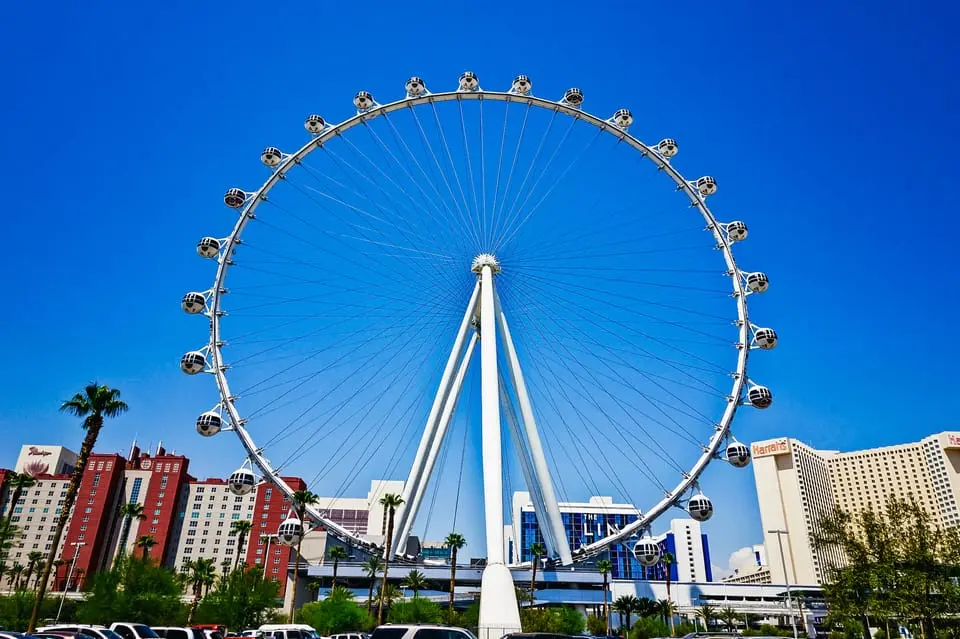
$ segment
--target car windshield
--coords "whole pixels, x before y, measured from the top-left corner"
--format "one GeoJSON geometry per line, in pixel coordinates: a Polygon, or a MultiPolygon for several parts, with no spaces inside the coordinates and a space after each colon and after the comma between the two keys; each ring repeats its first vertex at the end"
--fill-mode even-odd
{"type": "Polygon", "coordinates": [[[306,637],[313,639],[319,639],[320,635],[315,631],[305,629],[301,629],[300,632],[306,637]]]}
{"type": "Polygon", "coordinates": [[[109,629],[104,628],[100,629],[96,629],[107,639],[122,639],[119,634],[109,629]]]}
{"type": "Polygon", "coordinates": [[[158,638],[158,635],[149,627],[145,625],[141,624],[133,624],[132,627],[139,637],[153,639],[158,638]]]}

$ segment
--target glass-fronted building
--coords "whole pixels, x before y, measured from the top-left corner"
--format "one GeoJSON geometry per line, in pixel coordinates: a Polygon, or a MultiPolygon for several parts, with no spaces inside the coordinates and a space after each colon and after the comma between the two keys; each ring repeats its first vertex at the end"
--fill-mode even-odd
{"type": "MultiPolygon", "coordinates": [[[[591,497],[587,503],[563,502],[559,504],[567,542],[572,550],[588,545],[619,530],[638,519],[640,513],[634,506],[627,504],[614,504],[611,497],[591,497]]],[[[657,537],[662,553],[670,552],[676,560],[669,568],[672,581],[712,581],[707,538],[700,530],[699,522],[688,519],[671,520],[671,530],[657,537]]],[[[529,493],[518,492],[513,495],[513,523],[507,529],[507,555],[511,561],[529,561],[534,558],[529,549],[535,544],[544,542],[529,493]]],[[[613,566],[611,577],[615,579],[637,579],[662,580],[666,578],[667,565],[662,562],[645,569],[633,556],[632,549],[639,537],[635,535],[623,543],[612,545],[607,555],[613,566]]]]}

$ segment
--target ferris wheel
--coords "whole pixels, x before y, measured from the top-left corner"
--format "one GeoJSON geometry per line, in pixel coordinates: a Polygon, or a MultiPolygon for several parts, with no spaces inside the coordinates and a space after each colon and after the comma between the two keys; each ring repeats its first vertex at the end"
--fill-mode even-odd
{"type": "MultiPolygon", "coordinates": [[[[518,75],[507,90],[485,90],[474,73],[465,72],[451,90],[432,92],[421,78],[411,77],[400,99],[383,103],[364,90],[353,96],[354,112],[338,123],[313,114],[304,120],[308,141],[266,147],[259,157],[266,171],[255,189],[229,188],[223,202],[238,215],[229,234],[201,238],[196,251],[217,264],[212,287],[183,296],[182,310],[209,318],[209,340],[181,357],[185,374],[211,373],[218,399],[195,423],[201,436],[233,433],[243,447],[244,462],[228,481],[233,493],[246,494],[260,481],[269,481],[289,496],[294,492],[285,477],[303,477],[314,492],[343,497],[371,478],[406,477],[391,549],[338,523],[326,511],[309,507],[310,523],[360,549],[402,558],[403,541],[442,504],[455,505],[472,490],[462,482],[467,457],[479,457],[487,562],[482,585],[481,628],[519,627],[514,591],[504,550],[504,493],[515,481],[528,489],[550,560],[562,565],[588,559],[630,539],[641,565],[656,564],[660,549],[645,533],[657,517],[678,506],[700,521],[710,519],[714,506],[699,484],[704,469],[716,459],[742,469],[750,460],[750,450],[730,430],[739,407],[768,408],[773,394],[746,373],[749,352],[775,348],[777,332],[751,322],[747,300],[769,288],[766,274],[739,268],[732,250],[749,234],[743,220],[719,221],[707,205],[718,184],[709,174],[689,180],[675,166],[680,145],[672,137],[645,142],[634,135],[634,116],[623,107],[602,118],[584,111],[585,94],[572,87],[555,100],[535,95],[530,77],[518,75]],[[611,492],[639,508],[633,520],[595,537],[569,538],[562,521],[559,503],[611,492]]],[[[295,544],[309,525],[292,517],[281,526],[281,542],[295,544]]]]}

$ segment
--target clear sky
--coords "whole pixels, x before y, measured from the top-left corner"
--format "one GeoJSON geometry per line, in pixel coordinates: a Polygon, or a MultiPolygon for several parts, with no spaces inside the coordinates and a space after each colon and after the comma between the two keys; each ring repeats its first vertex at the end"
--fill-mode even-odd
{"type": "MultiPolygon", "coordinates": [[[[301,129],[308,112],[348,114],[351,95],[363,88],[396,93],[410,74],[450,86],[465,68],[505,85],[519,72],[550,86],[576,85],[604,104],[629,106],[651,134],[681,137],[697,166],[716,176],[751,228],[751,261],[775,282],[764,301],[764,318],[778,330],[782,342],[765,366],[762,381],[775,391],[775,409],[746,417],[736,431],[743,440],[790,434],[821,448],[853,449],[912,440],[956,427],[954,317],[960,305],[954,243],[959,226],[951,205],[958,167],[957,8],[949,3],[651,3],[488,3],[473,9],[461,4],[170,3],[160,6],[95,2],[72,5],[39,2],[8,5],[0,29],[0,52],[6,61],[0,110],[7,152],[0,156],[5,202],[0,278],[4,300],[0,410],[0,465],[11,465],[22,442],[80,445],[76,421],[56,413],[57,403],[92,377],[121,388],[133,411],[102,434],[101,449],[125,449],[134,437],[189,453],[200,476],[230,469],[193,431],[193,420],[208,400],[176,367],[180,353],[199,344],[195,323],[183,321],[179,297],[210,273],[193,252],[198,237],[223,230],[231,219],[220,201],[225,187],[253,179],[258,149],[301,129]]],[[[731,551],[760,539],[752,473],[710,473],[719,516],[709,527],[715,563],[723,565],[731,551]]]]}

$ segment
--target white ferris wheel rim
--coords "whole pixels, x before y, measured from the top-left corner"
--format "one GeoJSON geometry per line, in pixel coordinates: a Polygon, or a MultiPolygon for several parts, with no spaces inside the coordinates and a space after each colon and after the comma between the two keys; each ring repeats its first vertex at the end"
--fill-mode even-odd
{"type": "MultiPolygon", "coordinates": [[[[236,433],[250,461],[259,469],[265,480],[273,484],[290,499],[295,491],[282,478],[252,438],[235,404],[236,397],[232,395],[226,373],[229,367],[223,358],[220,320],[226,313],[221,310],[222,295],[227,291],[225,284],[234,249],[241,244],[241,235],[260,204],[291,169],[329,140],[360,124],[395,111],[434,103],[465,100],[514,102],[553,111],[587,123],[629,145],[671,178],[702,216],[722,253],[733,286],[732,295],[736,300],[738,335],[736,368],[731,373],[733,384],[725,409],[708,442],[703,445],[701,455],[672,490],[666,491],[663,498],[648,510],[641,512],[637,520],[593,543],[571,551],[574,561],[582,560],[598,555],[611,546],[649,528],[655,520],[699,487],[698,480],[711,461],[721,458],[721,448],[731,436],[731,426],[740,404],[745,403],[744,394],[747,382],[747,363],[751,342],[751,329],[746,300],[750,292],[745,285],[746,272],[738,267],[732,251],[733,242],[725,232],[725,225],[716,219],[694,181],[687,180],[654,145],[646,144],[615,123],[613,118],[603,119],[568,103],[563,99],[556,101],[513,91],[491,91],[479,88],[433,93],[426,91],[385,104],[377,103],[336,124],[324,122],[322,130],[294,153],[283,155],[271,174],[255,192],[245,192],[239,217],[228,237],[219,240],[218,265],[213,286],[209,291],[208,310],[204,313],[210,317],[210,340],[204,348],[212,361],[206,372],[214,374],[221,400],[214,410],[226,413],[230,423],[222,430],[232,430],[236,433]]],[[[306,515],[342,541],[372,553],[387,552],[383,546],[367,541],[324,516],[316,507],[307,506],[306,515]]]]}

